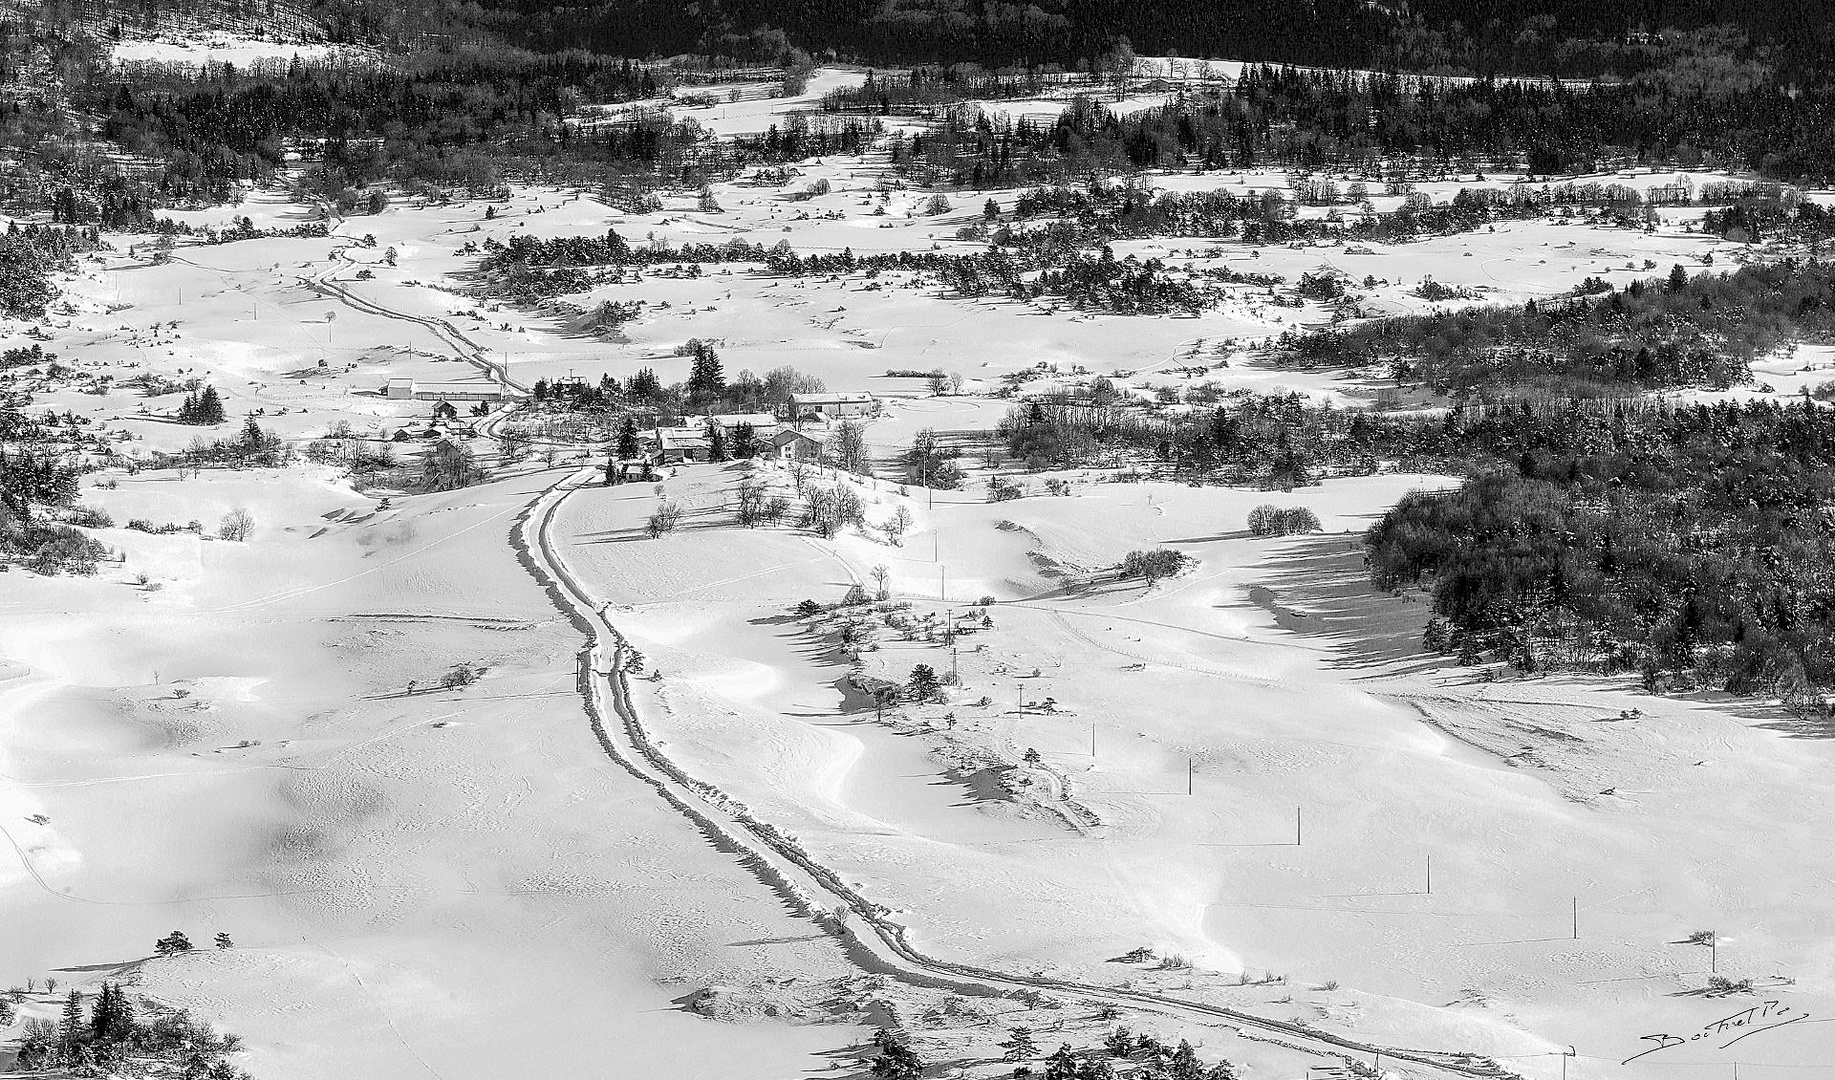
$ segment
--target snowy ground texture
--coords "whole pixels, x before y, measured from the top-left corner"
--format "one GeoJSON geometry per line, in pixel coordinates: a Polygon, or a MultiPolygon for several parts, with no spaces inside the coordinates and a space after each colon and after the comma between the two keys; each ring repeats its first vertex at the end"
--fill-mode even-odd
{"type": "MultiPolygon", "coordinates": [[[[876,479],[855,483],[875,524],[906,507],[916,524],[898,547],[874,529],[825,541],[789,527],[737,529],[730,509],[742,478],[794,490],[787,469],[736,464],[687,468],[657,485],[587,486],[544,502],[558,559],[661,678],[630,680],[630,706],[679,770],[785,834],[930,958],[1030,978],[1171,995],[1380,1046],[1478,1054],[1528,1078],[1835,1077],[1831,742],[1759,703],[1647,698],[1614,681],[1481,679],[1418,653],[1423,604],[1364,584],[1357,533],[1404,493],[1448,478],[1389,474],[1282,494],[1062,474],[1071,493],[989,505],[976,490],[924,496],[876,479]],[[833,621],[792,616],[799,599],[831,604],[880,566],[912,633],[872,612],[863,674],[900,680],[918,662],[961,676],[946,702],[878,713],[850,682],[833,621]],[[1160,584],[1075,587],[1137,548],[1186,551],[1197,567],[1160,584]],[[1324,535],[1250,539],[1243,518],[1261,502],[1311,507],[1324,535]],[[688,509],[680,534],[650,541],[641,526],[662,497],[688,509]],[[995,601],[951,649],[935,630],[985,596],[995,601]],[[1753,994],[1706,996],[1710,974],[1753,980],[1753,994]],[[1114,962],[1142,945],[1185,964],[1114,962]],[[1685,940],[1715,929],[1715,952],[1685,940]]],[[[377,500],[324,469],[92,474],[84,498],[116,518],[205,523],[245,506],[258,524],[249,542],[101,529],[126,560],[89,579],[0,576],[0,827],[15,855],[0,871],[0,979],[56,977],[82,988],[119,976],[247,1037],[247,1067],[262,1079],[606,1075],[726,1078],[850,1075],[869,1026],[896,1015],[928,1056],[985,1077],[1010,1071],[991,1044],[1014,1022],[1087,1047],[1109,1030],[1082,993],[944,1006],[942,993],[862,973],[860,954],[604,752],[581,697],[582,628],[544,588],[525,542],[528,510],[583,463],[568,449],[457,493],[377,500]],[[200,942],[227,931],[235,949],[146,961],[152,942],[177,926],[200,942]],[[468,689],[429,689],[456,663],[484,670],[468,689]]],[[[183,247],[161,268],[124,249],[84,265],[45,346],[84,372],[206,377],[243,414],[296,441],[344,420],[371,433],[426,414],[373,393],[388,377],[470,378],[479,357],[507,363],[513,378],[687,373],[676,344],[714,338],[730,374],[791,364],[843,389],[895,395],[868,437],[883,459],[921,429],[990,429],[1008,405],[974,393],[1043,363],[1045,384],[1112,372],[1140,393],[1201,383],[1364,402],[1362,381],[1256,368],[1248,345],[1327,315],[1244,292],[1200,319],[1107,317],[849,280],[779,280],[737,269],[687,281],[653,275],[573,300],[643,299],[647,310],[614,341],[570,335],[564,321],[462,296],[460,244],[524,232],[776,243],[807,251],[950,250],[981,202],[924,217],[925,191],[898,190],[875,216],[878,162],[830,158],[792,182],[831,181],[831,195],[791,204],[772,189],[716,184],[717,216],[684,194],[655,215],[623,215],[580,193],[522,189],[502,203],[413,204],[341,223],[331,237],[183,247]],[[970,393],[940,398],[888,369],[960,372],[970,393]],[[363,307],[314,289],[342,285],[363,307]]],[[[1732,249],[1683,230],[1680,210],[1655,235],[1539,222],[1371,252],[1144,241],[1130,251],[1294,277],[1325,264],[1384,280],[1372,303],[1419,311],[1408,291],[1425,276],[1515,304],[1598,274],[1616,282],[1732,249]]],[[[1294,1080],[1335,1058],[1191,1011],[1126,1009],[1121,1022],[1193,1041],[1255,1080],[1294,1080]]],[[[196,432],[164,421],[174,399],[48,392],[37,404],[90,417],[129,455],[184,446],[196,432]]],[[[1788,395],[1828,377],[1826,349],[1772,360],[1743,393],[1788,395]]],[[[184,215],[194,223],[297,224],[307,209],[256,191],[243,206],[184,215]]],[[[755,130],[799,103],[765,99],[717,106],[708,127],[755,130]]],[[[1286,185],[1273,173],[1158,178],[1165,187],[1286,185]]],[[[834,70],[812,79],[807,101],[860,73],[834,70]]],[[[1396,1077],[1448,1074],[1384,1059],[1396,1077]]],[[[181,60],[144,44],[122,58],[181,60]]]]}

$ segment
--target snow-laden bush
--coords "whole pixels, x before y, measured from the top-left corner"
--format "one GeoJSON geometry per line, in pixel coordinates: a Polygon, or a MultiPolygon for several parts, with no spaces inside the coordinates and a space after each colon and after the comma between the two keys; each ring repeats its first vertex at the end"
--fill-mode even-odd
{"type": "Polygon", "coordinates": [[[1253,508],[1247,517],[1247,525],[1252,535],[1259,537],[1313,533],[1323,531],[1321,522],[1313,511],[1304,507],[1279,508],[1267,503],[1253,508]]]}

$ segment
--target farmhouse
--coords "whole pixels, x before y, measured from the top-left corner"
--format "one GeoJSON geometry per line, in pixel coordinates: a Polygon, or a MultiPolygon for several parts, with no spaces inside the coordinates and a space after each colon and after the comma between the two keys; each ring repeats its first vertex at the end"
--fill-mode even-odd
{"type": "Polygon", "coordinates": [[[711,459],[710,444],[703,428],[661,428],[656,431],[655,439],[660,464],[676,464],[705,462],[711,459]]]}
{"type": "Polygon", "coordinates": [[[390,378],[384,389],[384,397],[398,400],[479,401],[494,403],[503,401],[513,396],[497,383],[477,381],[423,382],[410,378],[390,378]]]}
{"type": "Polygon", "coordinates": [[[876,415],[879,410],[879,403],[873,395],[868,393],[815,393],[792,395],[790,403],[791,417],[798,421],[823,418],[840,419],[876,415]]]}
{"type": "Polygon", "coordinates": [[[800,461],[815,461],[821,457],[826,447],[826,438],[821,434],[785,428],[776,433],[769,441],[772,455],[781,460],[800,461]]]}
{"type": "Polygon", "coordinates": [[[777,432],[781,422],[776,416],[770,413],[737,413],[707,416],[703,418],[691,418],[704,428],[708,422],[718,423],[724,430],[730,440],[735,429],[742,424],[749,424],[753,429],[755,437],[761,440],[768,439],[777,432]]]}

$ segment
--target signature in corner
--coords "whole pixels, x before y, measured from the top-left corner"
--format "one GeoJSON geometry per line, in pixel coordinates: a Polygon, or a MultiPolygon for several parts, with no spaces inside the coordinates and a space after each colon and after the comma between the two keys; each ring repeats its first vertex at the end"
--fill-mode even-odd
{"type": "Polygon", "coordinates": [[[1654,1044],[1620,1063],[1627,1064],[1649,1054],[1699,1041],[1715,1041],[1730,1035],[1717,1048],[1725,1049],[1747,1037],[1811,1019],[1811,1013],[1775,1000],[1768,1000],[1704,1025],[1687,1036],[1662,1033],[1641,1036],[1640,1041],[1654,1044]]]}

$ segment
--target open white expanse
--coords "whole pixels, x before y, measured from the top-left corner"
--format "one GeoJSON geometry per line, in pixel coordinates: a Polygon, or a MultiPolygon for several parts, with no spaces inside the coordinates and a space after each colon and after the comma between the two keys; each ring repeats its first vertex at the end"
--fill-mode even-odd
{"type": "MultiPolygon", "coordinates": [[[[1364,579],[1358,534],[1407,491],[1452,480],[1394,473],[1280,494],[1063,473],[1072,493],[988,504],[979,490],[902,495],[884,480],[859,485],[873,523],[906,506],[917,524],[903,542],[733,525],[734,487],[749,476],[790,492],[788,470],[743,464],[689,466],[657,484],[581,484],[605,452],[563,448],[454,493],[377,498],[324,468],[93,473],[83,499],[116,518],[212,524],[238,506],[258,522],[250,542],[100,529],[126,560],[89,579],[0,574],[0,827],[14,856],[0,867],[0,975],[90,987],[117,976],[244,1036],[261,1080],[586,1076],[755,1077],[854,1075],[859,1044],[889,1013],[913,1025],[926,1056],[992,1077],[1007,1024],[1031,1024],[1045,1046],[1098,1043],[1112,1021],[1191,1039],[1253,1080],[1296,1080],[1334,1059],[1321,1041],[1124,996],[1152,992],[1380,1047],[1476,1055],[1529,1078],[1835,1076],[1835,748],[1758,703],[1648,697],[1617,681],[1479,679],[1419,653],[1424,604],[1375,592],[1364,579]],[[547,582],[538,506],[559,568],[662,677],[630,679],[629,702],[651,739],[714,807],[773,826],[932,960],[1038,981],[1046,1004],[993,996],[920,1024],[949,994],[888,973],[863,919],[842,932],[605,751],[581,695],[589,625],[547,582]],[[899,680],[918,662],[961,673],[949,703],[877,712],[850,682],[833,626],[790,614],[800,599],[832,604],[881,564],[913,618],[958,616],[986,596],[991,624],[948,646],[878,624],[864,673],[899,680]],[[1197,568],[1159,585],[1067,590],[1068,583],[1158,544],[1194,555],[1197,568]],[[1312,507],[1322,536],[1252,540],[1243,519],[1260,502],[1312,507]],[[1716,972],[1754,980],[1758,996],[1704,997],[1710,953],[1683,938],[1717,929],[1716,972]],[[223,930],[236,948],[147,961],[153,941],[177,926],[201,944],[223,930]],[[1768,1000],[1803,1020],[1693,1037],[1768,1000]],[[651,541],[642,526],[663,496],[690,511],[680,534],[651,541]],[[464,690],[429,689],[456,663],[486,672],[464,690]],[[1112,962],[1143,945],[1190,968],[1112,962]]],[[[522,383],[571,374],[686,378],[688,338],[716,340],[728,375],[785,365],[893,399],[867,436],[885,461],[923,429],[987,431],[1005,414],[1000,377],[1043,366],[1042,387],[1108,373],[1126,388],[1293,390],[1354,405],[1374,395],[1366,380],[1257,367],[1248,346],[1331,315],[1244,287],[1202,318],[1124,318],[1000,300],[962,301],[896,278],[778,279],[735,265],[690,280],[651,272],[568,300],[644,300],[644,313],[611,339],[570,333],[569,320],[466,296],[461,243],[618,230],[628,241],[788,243],[800,251],[970,250],[954,233],[980,214],[981,194],[926,217],[927,190],[875,195],[879,161],[811,162],[785,191],[827,178],[831,194],[791,203],[777,189],[715,184],[719,215],[682,193],[653,215],[624,215],[581,193],[522,188],[506,201],[396,206],[337,224],[332,237],[180,246],[166,266],[124,249],[84,264],[44,346],[86,373],[200,375],[224,393],[233,427],[247,414],[290,441],[317,437],[339,420],[371,433],[425,418],[430,405],[377,396],[387,378],[469,379],[490,359],[522,383]],[[884,373],[937,369],[965,376],[968,396],[931,397],[923,380],[884,373]]],[[[1410,291],[1426,277],[1508,304],[1552,295],[1593,274],[1621,284],[1673,263],[1730,265],[1735,248],[1683,230],[1680,216],[1654,233],[1543,221],[1362,252],[1172,240],[1117,245],[1116,253],[1295,277],[1325,267],[1368,278],[1371,312],[1427,310],[1410,291]]],[[[100,395],[55,389],[33,405],[91,417],[129,458],[186,445],[198,431],[165,420],[177,402],[117,387],[100,395]]],[[[758,130],[864,72],[824,68],[803,94],[688,111],[717,132],[758,130]]],[[[1771,362],[1748,393],[1791,394],[1826,377],[1827,349],[1771,362]]],[[[198,226],[246,213],[261,227],[309,220],[280,192],[254,192],[244,206],[177,215],[198,226]]],[[[1283,174],[1157,177],[1164,187],[1286,185],[1283,174]]],[[[1442,1078],[1447,1070],[1384,1058],[1394,1077],[1442,1078]]],[[[0,348],[28,343],[17,323],[0,325],[0,348]]]]}

